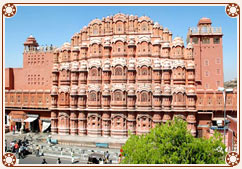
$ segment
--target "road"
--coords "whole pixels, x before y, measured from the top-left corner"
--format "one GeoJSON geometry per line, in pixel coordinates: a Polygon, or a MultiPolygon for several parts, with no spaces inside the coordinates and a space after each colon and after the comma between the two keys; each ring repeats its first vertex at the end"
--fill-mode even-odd
{"type": "MultiPolygon", "coordinates": [[[[27,155],[24,159],[20,159],[19,162],[19,164],[41,164],[44,158],[45,158],[47,163],[50,164],[56,164],[57,162],[57,158],[59,157],[45,156],[37,157],[34,155],[27,155]]],[[[71,158],[59,158],[61,159],[61,163],[64,164],[72,164],[71,162],[71,158]]],[[[87,161],[75,161],[75,164],[87,164],[87,161]]]]}

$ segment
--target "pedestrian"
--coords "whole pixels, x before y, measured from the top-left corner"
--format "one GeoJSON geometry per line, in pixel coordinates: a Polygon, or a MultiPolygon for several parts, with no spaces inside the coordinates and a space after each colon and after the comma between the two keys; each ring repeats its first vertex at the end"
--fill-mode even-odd
{"type": "Polygon", "coordinates": [[[9,151],[8,150],[7,145],[7,140],[5,138],[5,152],[9,151]]]}
{"type": "Polygon", "coordinates": [[[42,164],[47,164],[46,159],[45,161],[45,157],[42,162],[42,164]]]}
{"type": "Polygon", "coordinates": [[[39,145],[37,145],[36,150],[36,157],[39,157],[39,149],[40,149],[39,145]]]}
{"type": "Polygon", "coordinates": [[[57,160],[57,164],[61,164],[61,161],[59,157],[57,160]]]}
{"type": "Polygon", "coordinates": [[[102,158],[99,158],[99,164],[103,164],[103,162],[102,158]]]}
{"type": "Polygon", "coordinates": [[[105,156],[105,161],[108,162],[109,161],[109,157],[110,155],[108,151],[106,151],[105,156]]]}
{"type": "Polygon", "coordinates": [[[75,153],[71,152],[71,157],[72,165],[74,162],[74,154],[75,153]]]}
{"type": "Polygon", "coordinates": [[[14,146],[14,152],[18,152],[19,150],[19,145],[17,141],[14,146]]]}
{"type": "Polygon", "coordinates": [[[19,159],[22,159],[20,158],[24,159],[24,148],[22,144],[19,149],[19,159]]]}

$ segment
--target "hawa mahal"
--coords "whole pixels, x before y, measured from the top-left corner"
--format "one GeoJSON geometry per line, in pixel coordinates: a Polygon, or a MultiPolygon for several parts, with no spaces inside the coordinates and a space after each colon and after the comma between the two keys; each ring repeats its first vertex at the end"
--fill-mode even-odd
{"type": "MultiPolygon", "coordinates": [[[[218,91],[218,87],[223,87],[223,69],[222,32],[221,28],[211,27],[212,21],[208,18],[200,19],[197,26],[188,30],[186,47],[182,38],[178,37],[173,38],[170,30],[153,21],[147,16],[136,16],[120,13],[100,19],[95,19],[72,36],[69,42],[58,48],[52,46],[40,47],[33,35],[29,36],[24,44],[23,61],[23,68],[5,68],[5,125],[18,130],[23,129],[33,131],[44,131],[49,129],[53,134],[68,135],[81,135],[121,137],[127,137],[129,132],[135,134],[145,134],[158,123],[163,123],[177,116],[187,121],[189,129],[194,136],[201,137],[208,137],[213,134],[215,128],[224,124],[224,103],[223,92],[218,91]]],[[[237,90],[235,89],[226,95],[226,113],[233,118],[237,118],[237,90]]]]}

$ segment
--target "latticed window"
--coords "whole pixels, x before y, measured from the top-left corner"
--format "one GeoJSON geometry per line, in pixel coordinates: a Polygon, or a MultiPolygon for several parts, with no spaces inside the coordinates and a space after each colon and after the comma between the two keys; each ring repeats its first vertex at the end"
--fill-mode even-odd
{"type": "Polygon", "coordinates": [[[148,30],[148,27],[146,22],[143,22],[141,28],[142,31],[145,32],[148,30]]]}
{"type": "Polygon", "coordinates": [[[98,76],[98,70],[94,68],[90,70],[92,71],[90,72],[91,76],[98,76]]]}
{"type": "Polygon", "coordinates": [[[205,44],[209,44],[210,42],[210,38],[208,37],[202,37],[202,43],[205,44]]]}
{"type": "Polygon", "coordinates": [[[123,30],[123,23],[121,22],[117,22],[117,27],[116,25],[117,30],[116,28],[117,32],[122,32],[123,30]]]}
{"type": "Polygon", "coordinates": [[[217,102],[218,105],[221,105],[222,103],[222,97],[218,97],[217,102]]]}
{"type": "Polygon", "coordinates": [[[28,102],[28,97],[26,96],[24,96],[24,101],[25,103],[28,102]]]}
{"type": "Polygon", "coordinates": [[[122,95],[121,91],[118,91],[114,93],[114,100],[117,101],[122,101],[122,95]]]}
{"type": "Polygon", "coordinates": [[[96,35],[98,34],[98,26],[96,24],[93,28],[93,34],[96,35]]]}
{"type": "Polygon", "coordinates": [[[142,67],[141,71],[141,75],[144,75],[142,76],[148,75],[148,68],[146,67],[142,67]]]}
{"type": "Polygon", "coordinates": [[[121,76],[122,74],[122,68],[120,67],[116,67],[115,70],[115,75],[117,76],[121,76]]]}
{"type": "Polygon", "coordinates": [[[144,91],[141,95],[141,102],[147,102],[148,100],[148,94],[145,92],[144,91]]]}
{"type": "Polygon", "coordinates": [[[40,95],[38,98],[38,103],[42,103],[42,97],[40,95]]]}
{"type": "Polygon", "coordinates": [[[184,97],[182,93],[178,93],[177,96],[177,102],[183,102],[184,101],[184,97]]]}
{"type": "Polygon", "coordinates": [[[14,102],[14,96],[11,96],[10,98],[10,102],[14,102]]]}
{"type": "Polygon", "coordinates": [[[89,101],[96,101],[96,93],[95,92],[91,92],[89,95],[89,101]]]}
{"type": "Polygon", "coordinates": [[[226,102],[226,104],[230,105],[231,103],[232,105],[232,97],[230,96],[228,96],[226,102]]]}
{"type": "Polygon", "coordinates": [[[147,52],[148,50],[148,43],[147,42],[143,42],[141,43],[142,51],[143,52],[147,52]]]}

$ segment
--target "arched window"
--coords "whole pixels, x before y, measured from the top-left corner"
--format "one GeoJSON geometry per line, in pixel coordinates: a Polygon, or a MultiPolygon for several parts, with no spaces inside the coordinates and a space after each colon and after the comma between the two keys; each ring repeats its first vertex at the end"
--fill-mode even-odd
{"type": "Polygon", "coordinates": [[[89,95],[89,101],[96,101],[96,93],[95,92],[91,92],[89,95]]]}
{"type": "Polygon", "coordinates": [[[92,47],[93,51],[92,51],[95,55],[97,52],[98,54],[99,48],[98,44],[93,44],[93,49],[92,47]]]}
{"type": "Polygon", "coordinates": [[[148,74],[148,68],[144,66],[141,68],[141,75],[143,76],[147,76],[148,74]]]}
{"type": "Polygon", "coordinates": [[[148,43],[146,42],[142,42],[141,45],[141,52],[146,53],[144,52],[148,52],[148,43]]]}
{"type": "Polygon", "coordinates": [[[143,32],[147,32],[148,30],[148,26],[147,22],[142,22],[141,27],[141,31],[143,32]]]}
{"type": "Polygon", "coordinates": [[[124,46],[123,42],[119,41],[116,43],[116,49],[118,50],[115,50],[119,53],[124,52],[124,46]]]}
{"type": "Polygon", "coordinates": [[[115,75],[117,76],[121,76],[122,74],[122,68],[120,67],[116,67],[115,70],[115,75]]]}
{"type": "Polygon", "coordinates": [[[120,91],[116,91],[114,94],[114,100],[117,101],[122,101],[122,92],[120,91]]]}
{"type": "Polygon", "coordinates": [[[147,102],[148,100],[148,94],[146,92],[142,92],[144,93],[141,93],[141,102],[147,102]]]}
{"type": "Polygon", "coordinates": [[[96,35],[98,34],[98,25],[96,23],[93,27],[93,34],[96,35]]]}
{"type": "Polygon", "coordinates": [[[93,76],[98,76],[98,70],[96,68],[92,68],[90,72],[90,75],[93,76]]]}
{"type": "Polygon", "coordinates": [[[123,31],[123,23],[120,21],[116,23],[116,29],[117,33],[122,33],[123,31]]]}
{"type": "Polygon", "coordinates": [[[184,97],[182,93],[178,93],[177,96],[177,102],[184,102],[184,97]]]}

